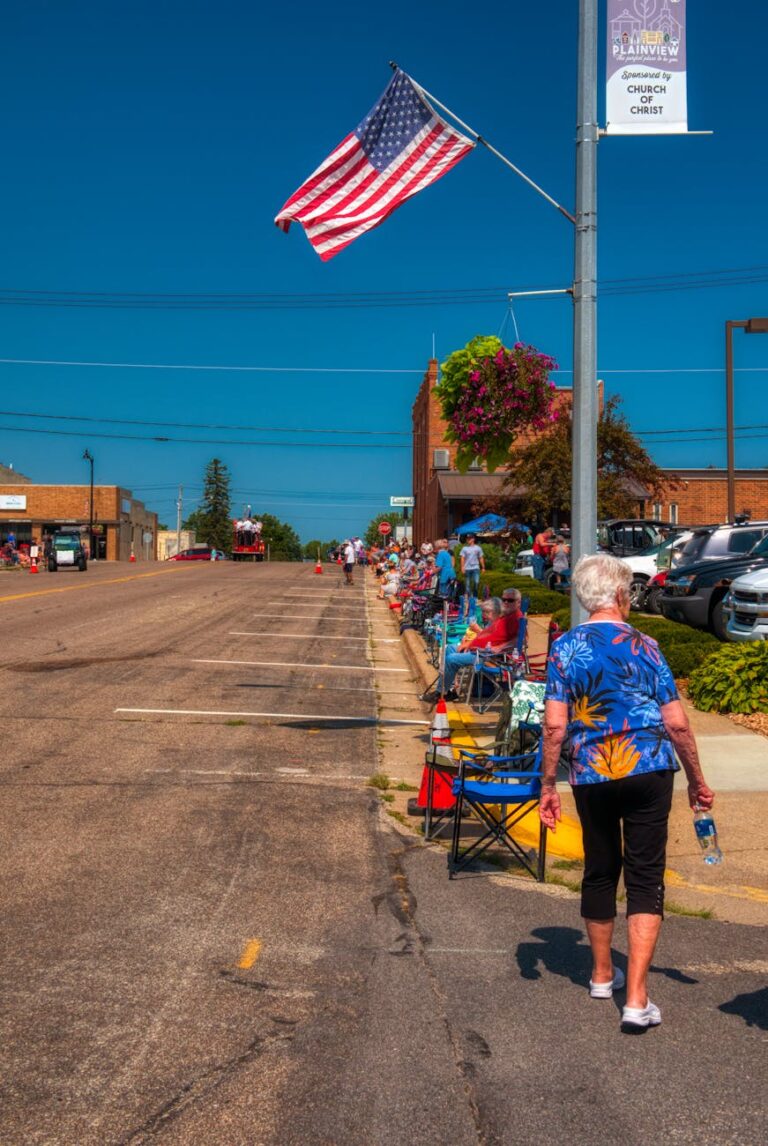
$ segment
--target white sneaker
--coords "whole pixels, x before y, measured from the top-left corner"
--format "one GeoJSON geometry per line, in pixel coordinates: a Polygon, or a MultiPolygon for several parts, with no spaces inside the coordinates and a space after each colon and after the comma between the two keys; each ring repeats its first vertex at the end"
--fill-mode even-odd
{"type": "Polygon", "coordinates": [[[590,998],[608,999],[612,998],[614,990],[621,990],[625,985],[625,976],[621,969],[613,968],[613,979],[605,983],[594,983],[591,979],[589,983],[589,988],[590,998]]]}
{"type": "Polygon", "coordinates": [[[632,1008],[624,1005],[622,1012],[621,1029],[623,1033],[641,1033],[650,1026],[655,1026],[661,1023],[661,1012],[649,999],[645,1008],[632,1008]]]}

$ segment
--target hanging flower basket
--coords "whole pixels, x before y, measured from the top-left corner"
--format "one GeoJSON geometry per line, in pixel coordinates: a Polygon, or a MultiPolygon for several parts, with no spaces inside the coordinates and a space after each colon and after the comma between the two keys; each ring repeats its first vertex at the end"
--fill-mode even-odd
{"type": "Polygon", "coordinates": [[[545,429],[558,418],[554,403],[555,383],[549,379],[550,371],[557,368],[554,360],[533,347],[518,343],[511,349],[505,348],[497,337],[479,335],[464,348],[451,354],[441,367],[442,377],[435,390],[441,404],[443,416],[448,426],[447,439],[457,443],[456,465],[460,472],[465,473],[476,458],[481,458],[491,473],[507,460],[512,442],[524,431],[545,429]]]}

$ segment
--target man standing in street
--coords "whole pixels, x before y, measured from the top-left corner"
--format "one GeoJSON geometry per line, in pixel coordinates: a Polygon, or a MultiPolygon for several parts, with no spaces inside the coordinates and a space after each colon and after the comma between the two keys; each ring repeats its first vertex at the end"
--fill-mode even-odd
{"type": "Polygon", "coordinates": [[[464,616],[473,619],[475,614],[479,583],[480,573],[485,571],[484,555],[481,547],[476,544],[476,538],[474,534],[467,534],[467,544],[460,550],[460,563],[461,573],[465,583],[464,610],[464,616]]]}
{"type": "Polygon", "coordinates": [[[347,541],[344,546],[343,561],[343,567],[346,583],[352,586],[353,582],[353,573],[355,562],[355,551],[354,546],[351,541],[347,541]]]}

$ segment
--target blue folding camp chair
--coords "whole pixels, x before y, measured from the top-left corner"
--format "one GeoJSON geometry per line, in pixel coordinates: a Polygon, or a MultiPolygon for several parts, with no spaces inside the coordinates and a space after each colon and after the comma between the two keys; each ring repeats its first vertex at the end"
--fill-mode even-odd
{"type": "Polygon", "coordinates": [[[536,750],[517,756],[489,756],[477,751],[460,749],[458,774],[453,785],[456,801],[452,846],[448,861],[450,879],[494,844],[503,845],[538,882],[544,882],[546,850],[546,828],[540,824],[538,851],[534,861],[511,833],[513,828],[528,812],[537,807],[540,799],[542,769],[540,740],[536,750]],[[462,812],[468,808],[487,830],[460,853],[462,812]]]}

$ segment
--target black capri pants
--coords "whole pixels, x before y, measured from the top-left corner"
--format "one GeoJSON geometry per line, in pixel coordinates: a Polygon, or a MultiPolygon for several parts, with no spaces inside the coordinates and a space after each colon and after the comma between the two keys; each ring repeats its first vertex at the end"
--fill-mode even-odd
{"type": "Polygon", "coordinates": [[[616,892],[623,865],[627,902],[627,915],[638,913],[663,915],[666,849],[674,776],[673,770],[664,770],[616,780],[574,786],[573,792],[582,827],[585,856],[585,870],[582,884],[581,913],[585,919],[608,920],[616,916],[616,892]]]}

